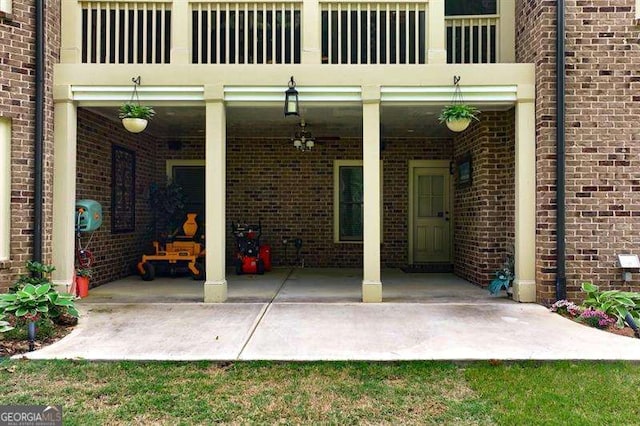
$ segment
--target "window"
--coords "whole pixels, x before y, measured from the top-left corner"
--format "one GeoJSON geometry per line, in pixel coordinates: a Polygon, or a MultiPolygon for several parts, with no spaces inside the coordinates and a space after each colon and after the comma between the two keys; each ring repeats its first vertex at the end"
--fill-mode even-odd
{"type": "Polygon", "coordinates": [[[635,15],[636,19],[640,19],[640,0],[636,0],[636,4],[635,7],[636,7],[635,11],[635,15]]]}
{"type": "Polygon", "coordinates": [[[465,0],[445,0],[445,15],[448,16],[473,15],[492,15],[497,14],[497,0],[477,0],[473,1],[465,0]]]}
{"type": "Polygon", "coordinates": [[[12,0],[0,0],[0,12],[7,14],[11,14],[12,12],[12,0]]]}
{"type": "MultiPolygon", "coordinates": [[[[364,192],[363,169],[361,160],[336,160],[334,163],[334,242],[363,242],[363,227],[364,207],[363,198],[364,192]]],[[[380,184],[381,202],[381,212],[382,210],[382,162],[381,164],[380,184]]],[[[381,221],[381,231],[382,229],[382,219],[381,221]]]]}
{"type": "Polygon", "coordinates": [[[4,118],[0,118],[0,261],[8,260],[10,257],[10,235],[11,219],[10,214],[11,192],[11,120],[4,118]]]}

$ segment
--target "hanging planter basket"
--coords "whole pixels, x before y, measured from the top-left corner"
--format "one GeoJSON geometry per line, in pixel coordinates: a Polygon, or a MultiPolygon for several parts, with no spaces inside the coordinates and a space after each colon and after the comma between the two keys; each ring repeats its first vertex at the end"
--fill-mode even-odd
{"type": "Polygon", "coordinates": [[[132,133],[139,133],[145,130],[149,120],[155,115],[155,111],[150,106],[144,106],[140,104],[137,90],[137,86],[140,85],[141,77],[139,76],[136,78],[132,78],[134,85],[132,96],[130,102],[123,104],[119,110],[119,117],[122,121],[122,123],[126,130],[132,133]]]}
{"type": "Polygon", "coordinates": [[[122,124],[126,130],[132,133],[139,133],[145,130],[148,124],[148,120],[140,118],[122,118],[122,124]]]}
{"type": "Polygon", "coordinates": [[[461,132],[467,129],[471,122],[471,119],[467,118],[458,118],[460,119],[455,119],[447,120],[446,123],[447,127],[452,131],[457,132],[461,132]]]}
{"type": "Polygon", "coordinates": [[[454,75],[454,81],[455,89],[453,99],[451,104],[443,108],[439,117],[440,122],[446,124],[449,129],[455,132],[461,132],[467,129],[473,119],[474,120],[479,121],[477,116],[480,112],[478,109],[463,102],[461,91],[459,85],[460,77],[454,75]]]}

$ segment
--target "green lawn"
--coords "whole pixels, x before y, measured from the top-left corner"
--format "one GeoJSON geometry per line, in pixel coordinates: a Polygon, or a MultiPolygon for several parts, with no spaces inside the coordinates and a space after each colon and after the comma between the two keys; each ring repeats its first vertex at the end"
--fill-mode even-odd
{"type": "Polygon", "coordinates": [[[607,425],[640,424],[640,365],[629,363],[574,363],[570,362],[490,364],[486,363],[459,364],[435,362],[368,363],[364,362],[308,363],[242,362],[226,364],[203,362],[181,363],[155,362],[128,362],[106,363],[55,361],[6,361],[0,365],[0,404],[60,404],[64,406],[64,424],[209,424],[213,423],[256,424],[355,424],[476,424],[533,425],[538,424],[607,425]]]}

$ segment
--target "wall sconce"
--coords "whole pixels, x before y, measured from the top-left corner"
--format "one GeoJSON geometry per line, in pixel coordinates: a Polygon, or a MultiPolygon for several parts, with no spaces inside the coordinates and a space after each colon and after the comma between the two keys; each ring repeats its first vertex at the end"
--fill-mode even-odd
{"type": "Polygon", "coordinates": [[[292,75],[288,84],[288,88],[285,93],[284,116],[294,115],[299,116],[299,111],[298,92],[295,88],[296,84],[292,75]]]}
{"type": "Polygon", "coordinates": [[[623,269],[622,276],[622,280],[626,282],[631,281],[632,277],[631,278],[632,270],[637,271],[640,267],[640,260],[637,255],[629,254],[617,254],[618,262],[619,267],[623,269]]]}

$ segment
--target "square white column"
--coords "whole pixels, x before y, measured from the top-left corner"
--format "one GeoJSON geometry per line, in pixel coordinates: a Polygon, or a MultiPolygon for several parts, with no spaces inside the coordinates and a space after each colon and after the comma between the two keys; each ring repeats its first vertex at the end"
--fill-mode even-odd
{"type": "Polygon", "coordinates": [[[515,159],[515,262],[514,299],[520,302],[536,302],[535,262],[536,257],[535,246],[536,237],[535,230],[536,198],[536,170],[535,107],[535,90],[533,86],[521,85],[518,89],[518,99],[516,109],[515,159]]]}
{"type": "Polygon", "coordinates": [[[380,265],[381,223],[380,182],[381,167],[380,158],[380,87],[363,87],[363,178],[364,186],[363,209],[364,213],[363,234],[363,254],[364,258],[363,272],[362,295],[363,302],[382,302],[382,287],[380,265]]]}
{"type": "MultiPolygon", "coordinates": [[[[55,101],[54,110],[54,168],[53,191],[53,220],[52,243],[52,262],[56,269],[52,274],[52,281],[60,290],[69,291],[73,280],[75,264],[75,218],[76,184],[77,108],[69,93],[66,100],[55,101]]],[[[54,88],[54,93],[69,90],[67,87],[54,88]]]]}
{"type": "Polygon", "coordinates": [[[206,233],[206,280],[204,284],[204,303],[217,303],[227,301],[227,286],[225,266],[226,204],[226,121],[222,87],[205,87],[205,95],[209,94],[213,97],[206,100],[206,148],[205,183],[206,233]]]}

